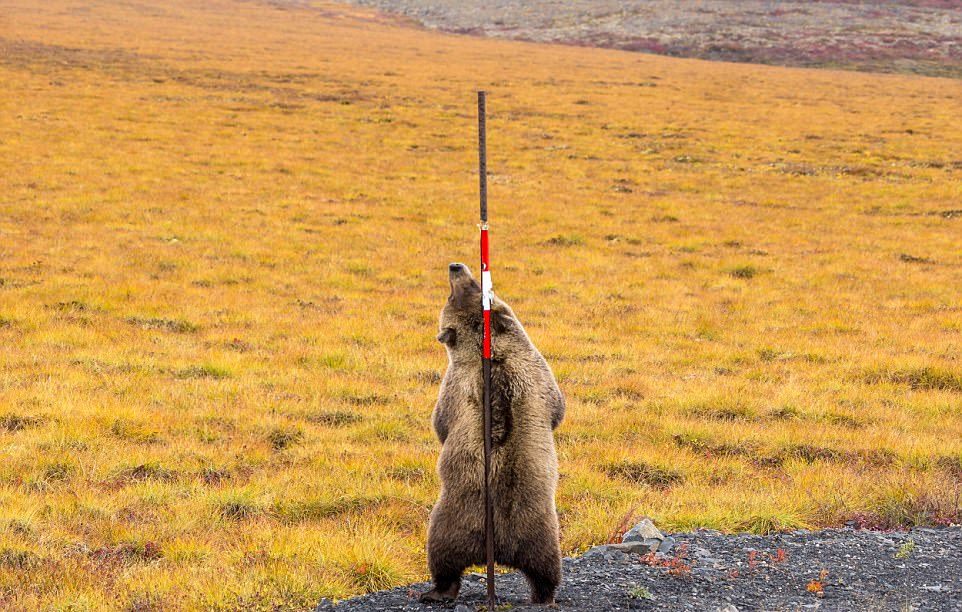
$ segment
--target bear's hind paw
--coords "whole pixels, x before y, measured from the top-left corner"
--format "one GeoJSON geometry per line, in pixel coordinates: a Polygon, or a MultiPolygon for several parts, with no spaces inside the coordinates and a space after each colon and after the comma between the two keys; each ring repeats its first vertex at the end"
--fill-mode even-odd
{"type": "Polygon", "coordinates": [[[437,589],[432,589],[429,591],[425,592],[420,595],[419,600],[420,603],[444,603],[453,601],[457,595],[456,589],[453,594],[449,591],[445,592],[438,591],[437,589]]]}

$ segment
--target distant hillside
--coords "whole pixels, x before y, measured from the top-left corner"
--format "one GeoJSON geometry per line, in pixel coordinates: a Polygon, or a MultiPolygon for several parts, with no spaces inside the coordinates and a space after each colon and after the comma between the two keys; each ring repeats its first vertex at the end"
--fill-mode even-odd
{"type": "Polygon", "coordinates": [[[432,29],[504,38],[605,47],[685,57],[781,65],[842,68],[869,71],[916,73],[937,76],[962,77],[962,0],[772,2],[751,0],[701,2],[694,0],[505,0],[487,4],[476,0],[352,0],[356,3],[410,16],[432,29]]]}

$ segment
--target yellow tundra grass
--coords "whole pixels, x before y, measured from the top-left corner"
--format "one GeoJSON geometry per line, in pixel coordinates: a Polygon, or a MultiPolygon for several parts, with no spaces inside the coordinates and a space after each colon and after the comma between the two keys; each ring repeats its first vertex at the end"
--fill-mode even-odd
{"type": "Polygon", "coordinates": [[[565,551],[572,553],[609,538],[626,517],[650,516],[668,531],[706,527],[756,532],[857,522],[880,526],[958,522],[962,455],[962,87],[959,81],[723,64],[440,35],[374,13],[333,5],[225,0],[156,2],[0,0],[0,608],[310,608],[320,597],[343,597],[425,577],[425,522],[439,486],[433,465],[439,448],[428,422],[446,356],[434,339],[437,313],[447,295],[446,263],[476,260],[475,89],[488,88],[494,281],[552,364],[568,397],[568,418],[557,433],[562,475],[558,498],[565,551]]]}

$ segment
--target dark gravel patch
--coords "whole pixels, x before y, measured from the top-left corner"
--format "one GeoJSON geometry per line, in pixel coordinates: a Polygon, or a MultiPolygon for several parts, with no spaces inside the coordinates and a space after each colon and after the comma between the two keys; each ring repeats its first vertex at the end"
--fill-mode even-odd
{"type": "MultiPolygon", "coordinates": [[[[642,556],[617,552],[606,552],[564,560],[564,582],[558,593],[558,605],[561,610],[725,610],[812,610],[855,611],[875,610],[962,611],[962,528],[918,528],[905,532],[875,532],[846,528],[767,535],[727,535],[708,530],[674,535],[676,545],[669,555],[642,556]]],[[[458,601],[448,606],[428,606],[417,603],[417,595],[429,585],[418,584],[346,600],[333,607],[323,602],[317,610],[356,611],[422,611],[446,609],[468,612],[483,607],[485,595],[483,575],[467,575],[458,601]]],[[[512,612],[545,609],[527,604],[528,588],[520,574],[499,575],[497,584],[500,601],[512,612]]]]}

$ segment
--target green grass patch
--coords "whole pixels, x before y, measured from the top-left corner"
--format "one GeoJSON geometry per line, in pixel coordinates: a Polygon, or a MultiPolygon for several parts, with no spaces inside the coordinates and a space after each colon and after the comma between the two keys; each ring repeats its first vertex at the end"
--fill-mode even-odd
{"type": "Polygon", "coordinates": [[[203,364],[201,365],[195,365],[176,370],[174,373],[175,378],[180,379],[223,379],[231,377],[230,371],[225,368],[211,364],[203,364]]]}

